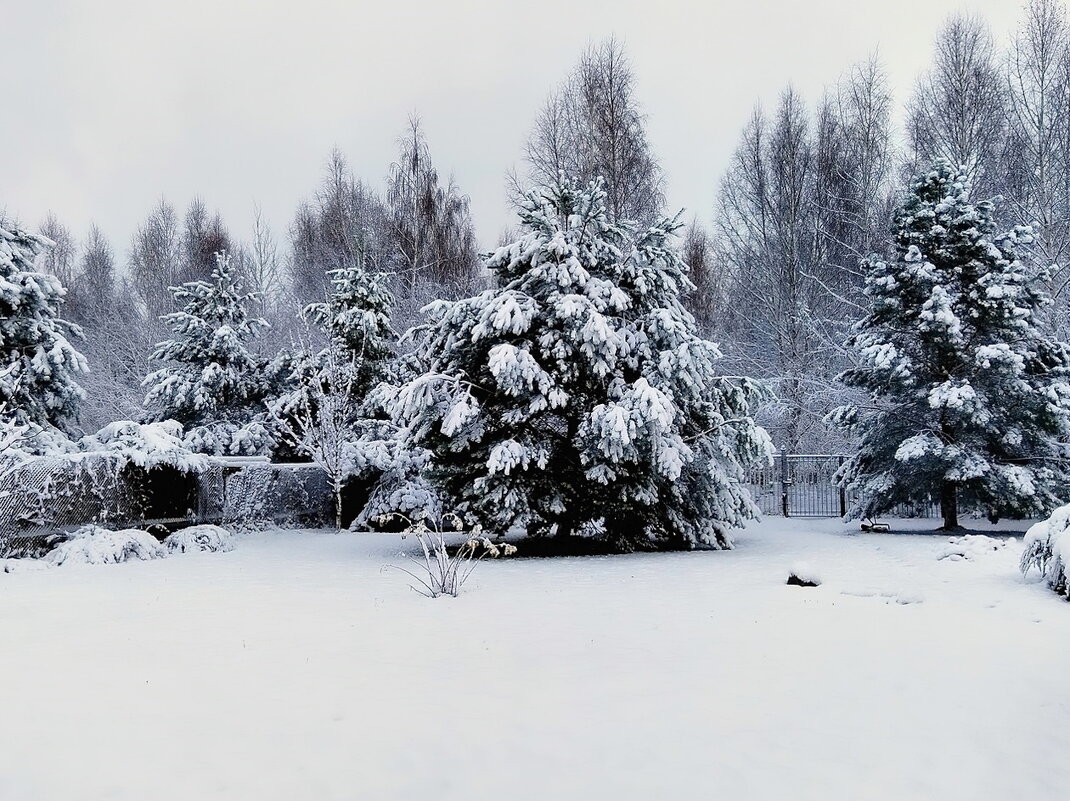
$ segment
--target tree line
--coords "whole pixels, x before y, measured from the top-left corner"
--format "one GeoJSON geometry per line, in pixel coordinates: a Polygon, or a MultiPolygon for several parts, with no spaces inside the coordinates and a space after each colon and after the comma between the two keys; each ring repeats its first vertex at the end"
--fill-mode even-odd
{"type": "MultiPolygon", "coordinates": [[[[812,105],[789,85],[772,107],[756,105],[720,182],[716,205],[708,224],[695,219],[684,231],[683,249],[695,287],[686,304],[739,371],[770,381],[777,395],[759,414],[779,447],[789,450],[841,450],[849,444],[824,419],[845,397],[834,377],[851,362],[842,344],[847,327],[861,314],[862,259],[890,248],[891,211],[909,178],[940,157],[969,167],[977,196],[1001,197],[998,223],[1035,225],[1034,254],[1053,269],[1048,286],[1056,301],[1044,323],[1062,336],[1068,333],[1070,222],[1070,23],[1061,0],[1032,0],[1006,47],[1000,48],[981,17],[951,16],[936,36],[930,67],[918,80],[906,108],[897,110],[885,70],[876,57],[852,66],[812,105]]],[[[257,209],[248,236],[240,237],[199,198],[182,213],[163,199],[145,216],[127,249],[116,249],[96,225],[80,243],[54,214],[43,221],[39,231],[55,242],[43,265],[68,288],[66,313],[88,333],[84,350],[94,372],[86,380],[85,426],[139,413],[149,353],[165,332],[160,316],[176,309],[168,287],[211,275],[215,252],[227,251],[244,286],[257,294],[270,327],[258,346],[267,351],[293,343],[295,311],[324,297],[330,273],[362,254],[391,278],[400,330],[419,320],[418,308],[436,297],[460,297],[485,281],[466,195],[434,163],[418,119],[410,121],[382,189],[353,175],[341,151],[329,154],[320,184],[298,207],[287,232],[273,232],[257,209]]],[[[611,39],[591,46],[536,114],[520,168],[507,174],[510,193],[519,202],[527,186],[551,184],[561,172],[580,183],[603,178],[610,218],[648,224],[666,209],[665,177],[647,134],[636,76],[621,42],[611,39]]]]}

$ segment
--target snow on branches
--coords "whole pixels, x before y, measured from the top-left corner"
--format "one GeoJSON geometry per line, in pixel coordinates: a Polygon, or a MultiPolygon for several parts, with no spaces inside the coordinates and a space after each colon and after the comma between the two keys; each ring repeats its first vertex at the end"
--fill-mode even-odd
{"type": "Polygon", "coordinates": [[[186,443],[194,450],[219,455],[253,455],[267,452],[273,443],[266,427],[267,414],[264,403],[273,386],[273,372],[248,349],[248,345],[268,323],[249,314],[248,305],[256,295],[242,293],[231,272],[229,255],[218,253],[211,281],[194,281],[170,289],[183,310],[162,316],[174,336],[156,346],[151,358],[166,364],[146,377],[143,383],[149,388],[145,402],[155,420],[175,419],[186,428],[186,443]]]}
{"type": "Polygon", "coordinates": [[[89,371],[85,360],[69,341],[83,337],[80,328],[58,317],[66,291],[57,278],[34,270],[35,259],[52,245],[49,239],[0,225],[0,421],[8,421],[37,430],[64,426],[76,413],[84,392],[77,377],[89,371]]]}
{"type": "Polygon", "coordinates": [[[1030,230],[1020,227],[1002,234],[996,229],[992,202],[973,202],[967,171],[938,160],[930,171],[916,180],[896,215],[894,259],[869,258],[865,292],[870,310],[848,342],[857,355],[857,365],[840,375],[847,385],[869,391],[869,402],[836,410],[831,418],[861,440],[861,448],[843,467],[838,481],[856,498],[852,516],[874,516],[903,503],[931,498],[940,501],[946,528],[956,528],[959,505],[988,515],[1024,517],[1046,513],[1059,504],[1057,494],[1068,482],[1066,441],[1070,438],[1070,350],[1041,333],[1038,316],[1051,301],[1041,289],[1042,273],[1022,258],[1031,239],[1030,230]]]}
{"type": "Polygon", "coordinates": [[[769,438],[751,419],[749,409],[762,390],[750,380],[722,378],[714,367],[721,354],[714,344],[698,337],[694,320],[679,301],[688,286],[687,269],[670,243],[679,223],[668,219],[644,231],[608,219],[601,184],[579,187],[562,182],[529,194],[521,209],[522,237],[491,255],[486,266],[495,274],[497,286],[471,298],[427,308],[432,317],[415,351],[425,371],[400,389],[394,411],[413,445],[431,451],[433,479],[471,522],[500,533],[519,527],[533,534],[601,532],[622,548],[728,546],[728,531],[757,513],[740,481],[744,464],[768,456],[769,438]]]}

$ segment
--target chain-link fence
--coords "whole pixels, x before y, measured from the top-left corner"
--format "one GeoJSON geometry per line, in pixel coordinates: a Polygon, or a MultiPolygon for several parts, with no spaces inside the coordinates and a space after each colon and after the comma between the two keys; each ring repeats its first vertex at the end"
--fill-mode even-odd
{"type": "Polygon", "coordinates": [[[74,459],[41,457],[7,468],[0,476],[0,556],[35,554],[47,549],[50,537],[92,522],[112,527],[154,528],[159,532],[195,523],[290,525],[322,525],[333,519],[331,490],[325,474],[314,464],[275,465],[259,459],[213,459],[207,468],[192,474],[164,466],[144,469],[132,464],[120,465],[105,456],[74,459]]]}
{"type": "Polygon", "coordinates": [[[223,486],[221,518],[226,525],[296,525],[313,526],[324,525],[334,520],[332,489],[324,471],[315,464],[247,464],[227,474],[223,486]]]}

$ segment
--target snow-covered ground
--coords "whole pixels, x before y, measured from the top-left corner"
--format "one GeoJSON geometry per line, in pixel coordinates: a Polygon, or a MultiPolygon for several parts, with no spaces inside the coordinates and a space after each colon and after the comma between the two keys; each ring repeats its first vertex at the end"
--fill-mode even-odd
{"type": "Polygon", "coordinates": [[[19,570],[0,575],[0,799],[42,799],[286,799],[780,799],[1059,799],[1070,785],[1065,734],[1070,728],[1070,605],[1017,570],[1020,539],[998,548],[979,543],[950,551],[947,536],[862,535],[836,521],[769,520],[740,534],[736,551],[616,557],[483,562],[459,598],[425,599],[408,590],[405,575],[381,567],[401,563],[397,536],[277,531],[240,538],[233,552],[182,554],[151,562],[19,570]],[[786,586],[787,572],[800,561],[821,574],[820,588],[786,586]]]}

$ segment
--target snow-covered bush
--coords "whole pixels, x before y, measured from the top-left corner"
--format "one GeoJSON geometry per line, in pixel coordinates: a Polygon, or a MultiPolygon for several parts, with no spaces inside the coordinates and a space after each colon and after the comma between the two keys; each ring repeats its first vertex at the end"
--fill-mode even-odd
{"type": "Polygon", "coordinates": [[[181,529],[167,536],[162,543],[169,553],[182,553],[203,551],[208,552],[224,552],[233,550],[234,546],[232,533],[218,526],[212,525],[197,525],[181,529]]]}
{"type": "Polygon", "coordinates": [[[1070,576],[1068,576],[1068,564],[1070,564],[1070,505],[1064,505],[1055,510],[1049,518],[1031,526],[1025,535],[1020,566],[1023,575],[1035,566],[1040,573],[1047,586],[1070,601],[1070,576]]]}
{"type": "Polygon", "coordinates": [[[70,454],[78,451],[78,445],[59,429],[51,426],[44,426],[31,422],[27,423],[21,422],[13,415],[6,414],[5,406],[0,404],[0,471],[7,470],[18,464],[37,457],[70,454]]]}
{"type": "Polygon", "coordinates": [[[112,564],[135,560],[148,560],[166,557],[166,551],[152,535],[139,529],[109,530],[96,525],[86,525],[72,532],[43,558],[52,565],[85,564],[112,564]]]}
{"type": "Polygon", "coordinates": [[[6,426],[0,423],[0,438],[10,434],[9,447],[0,452],[0,554],[25,555],[39,551],[42,536],[90,521],[129,525],[154,516],[181,516],[195,507],[196,493],[194,474],[206,470],[210,464],[208,457],[190,452],[183,443],[181,426],[173,421],[145,424],[120,420],[74,442],[54,428],[8,421],[6,426]]]}
{"type": "Polygon", "coordinates": [[[804,561],[800,561],[791,566],[786,584],[790,585],[806,587],[816,587],[822,584],[822,579],[820,573],[811,563],[804,561]]]}
{"type": "Polygon", "coordinates": [[[107,425],[94,434],[83,437],[78,443],[81,453],[108,458],[120,466],[131,464],[146,470],[163,466],[172,467],[182,472],[194,472],[204,469],[209,462],[205,456],[191,452],[184,442],[182,425],[173,420],[166,420],[154,423],[139,423],[131,421],[117,421],[107,425]]]}
{"type": "Polygon", "coordinates": [[[245,530],[284,525],[327,525],[333,518],[331,488],[322,470],[314,464],[277,465],[269,464],[255,464],[244,467],[225,478],[225,504],[222,510],[223,524],[232,529],[245,530]]]}

